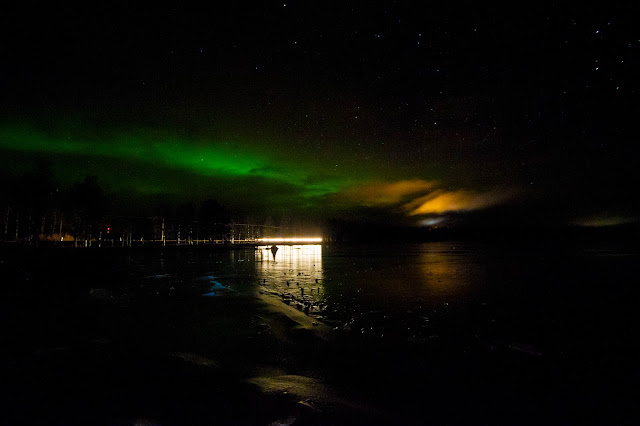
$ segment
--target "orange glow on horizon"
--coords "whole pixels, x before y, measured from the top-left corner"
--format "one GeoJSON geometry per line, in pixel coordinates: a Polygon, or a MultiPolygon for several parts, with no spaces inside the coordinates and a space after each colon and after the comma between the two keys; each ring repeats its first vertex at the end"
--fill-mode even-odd
{"type": "Polygon", "coordinates": [[[437,182],[418,179],[412,180],[405,180],[393,182],[374,182],[353,186],[344,191],[341,196],[348,200],[353,201],[366,206],[375,206],[390,205],[400,203],[408,197],[428,191],[435,187],[437,182]]]}
{"type": "Polygon", "coordinates": [[[461,190],[448,192],[438,191],[432,194],[417,199],[410,203],[409,207],[418,206],[412,210],[411,215],[415,215],[433,213],[442,213],[450,211],[455,211],[473,209],[479,204],[473,194],[467,191],[461,190]]]}
{"type": "Polygon", "coordinates": [[[452,211],[464,211],[482,209],[499,203],[510,197],[510,192],[506,191],[496,191],[480,193],[475,191],[463,190],[449,191],[439,190],[427,195],[416,199],[405,205],[405,208],[409,211],[409,215],[413,216],[423,214],[440,214],[452,211]]]}

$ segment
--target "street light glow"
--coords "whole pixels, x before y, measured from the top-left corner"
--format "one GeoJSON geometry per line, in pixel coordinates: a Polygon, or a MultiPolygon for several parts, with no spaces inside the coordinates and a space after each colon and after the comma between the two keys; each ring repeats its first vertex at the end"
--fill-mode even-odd
{"type": "Polygon", "coordinates": [[[307,237],[301,238],[296,237],[292,238],[260,238],[257,240],[261,242],[272,243],[287,243],[318,242],[318,243],[322,242],[322,237],[307,237]]]}

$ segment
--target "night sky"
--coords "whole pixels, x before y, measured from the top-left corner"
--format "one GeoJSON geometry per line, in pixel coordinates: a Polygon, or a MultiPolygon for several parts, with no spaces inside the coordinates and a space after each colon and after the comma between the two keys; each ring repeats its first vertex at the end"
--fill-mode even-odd
{"type": "Polygon", "coordinates": [[[419,225],[442,225],[477,221],[599,226],[635,222],[640,215],[637,189],[639,161],[634,149],[638,141],[638,89],[640,33],[630,6],[566,7],[540,2],[535,6],[514,1],[510,9],[446,2],[328,3],[285,0],[204,7],[172,6],[137,7],[126,3],[78,8],[57,4],[18,7],[3,5],[0,20],[3,42],[0,48],[0,163],[5,179],[27,173],[45,159],[63,186],[94,174],[113,201],[112,212],[156,214],[158,206],[215,199],[235,213],[258,217],[296,215],[315,221],[337,218],[419,225]]]}

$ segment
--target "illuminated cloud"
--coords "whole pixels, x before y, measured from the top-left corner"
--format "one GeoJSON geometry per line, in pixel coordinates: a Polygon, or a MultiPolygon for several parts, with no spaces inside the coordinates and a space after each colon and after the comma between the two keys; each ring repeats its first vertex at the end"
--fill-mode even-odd
{"type": "Polygon", "coordinates": [[[374,182],[353,186],[347,189],[339,195],[347,201],[368,207],[377,206],[387,206],[401,203],[411,196],[424,193],[432,189],[436,186],[436,182],[418,179],[412,180],[405,180],[393,182],[374,182]]]}
{"type": "Polygon", "coordinates": [[[597,215],[581,218],[573,222],[574,225],[584,227],[604,227],[615,226],[633,223],[637,222],[639,218],[612,214],[600,214],[602,215],[597,215]]]}
{"type": "Polygon", "coordinates": [[[405,205],[409,215],[438,214],[454,211],[464,211],[482,209],[499,203],[505,200],[508,195],[506,192],[488,192],[482,193],[466,190],[447,191],[443,190],[436,190],[429,194],[415,199],[405,205]]]}
{"type": "MultiPolygon", "coordinates": [[[[330,195],[328,199],[334,206],[351,207],[357,206],[390,209],[399,209],[409,216],[424,215],[439,215],[447,212],[477,210],[492,206],[501,203],[514,194],[508,190],[496,190],[484,192],[463,189],[455,190],[447,190],[439,187],[439,182],[432,180],[414,179],[389,182],[367,182],[351,186],[330,195]]],[[[429,217],[423,225],[433,225],[445,219],[429,217]]]]}

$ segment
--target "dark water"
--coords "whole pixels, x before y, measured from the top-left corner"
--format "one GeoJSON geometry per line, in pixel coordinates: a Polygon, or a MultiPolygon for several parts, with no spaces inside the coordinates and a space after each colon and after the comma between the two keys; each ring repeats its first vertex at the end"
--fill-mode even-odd
{"type": "Polygon", "coordinates": [[[636,266],[639,259],[638,253],[616,248],[552,247],[515,247],[457,242],[439,242],[411,245],[357,246],[281,246],[274,259],[267,249],[234,251],[218,264],[220,282],[250,290],[255,280],[263,289],[290,296],[295,300],[312,303],[311,314],[335,326],[382,339],[390,335],[416,339],[437,338],[442,332],[455,333],[457,338],[477,338],[492,344],[512,345],[513,349],[549,355],[564,355],[570,353],[614,353],[613,349],[632,345],[632,320],[636,315],[637,287],[636,266]]]}
{"type": "MultiPolygon", "coordinates": [[[[420,367],[397,367],[393,374],[400,377],[420,376],[422,368],[431,372],[426,381],[441,374],[443,393],[436,393],[433,399],[446,406],[452,399],[464,407],[470,398],[478,401],[477,409],[496,402],[512,416],[500,420],[511,424],[552,418],[559,422],[605,422],[627,419],[632,402],[630,387],[637,372],[636,328],[638,295],[637,278],[638,252],[614,245],[599,244],[549,247],[520,245],[497,245],[457,242],[440,242],[413,245],[281,247],[274,260],[267,251],[234,253],[231,260],[253,263],[257,280],[265,291],[272,291],[301,302],[312,303],[311,315],[318,317],[357,344],[354,349],[362,358],[371,357],[371,351],[387,352],[390,356],[373,357],[368,373],[377,370],[376,363],[401,362],[418,365],[428,358],[431,365],[420,367]],[[501,389],[487,401],[481,393],[493,394],[496,382],[501,389]],[[459,389],[473,389],[470,396],[459,389]]],[[[397,386],[402,387],[405,382],[399,379],[397,386]]]]}
{"type": "MultiPolygon", "coordinates": [[[[563,246],[497,245],[463,242],[441,242],[410,245],[323,245],[281,246],[274,257],[268,248],[249,249],[85,250],[42,253],[3,251],[0,270],[4,280],[3,322],[10,325],[9,348],[2,353],[12,363],[24,347],[56,347],[61,334],[52,328],[83,329],[79,335],[93,337],[92,325],[84,325],[83,315],[94,314],[72,308],[84,300],[101,300],[142,312],[123,327],[145,323],[193,301],[247,299],[261,291],[273,294],[333,327],[337,339],[326,360],[316,359],[318,375],[355,395],[406,413],[418,423],[430,418],[437,423],[479,421],[520,424],[548,420],[557,423],[620,423],[631,420],[632,389],[637,373],[637,279],[638,251],[605,244],[563,246]],[[159,311],[143,310],[154,300],[176,300],[159,311]],[[434,411],[431,415],[420,412],[426,398],[434,411]]],[[[200,310],[189,315],[197,320],[200,310]]],[[[204,321],[195,327],[209,327],[204,321]]]]}

